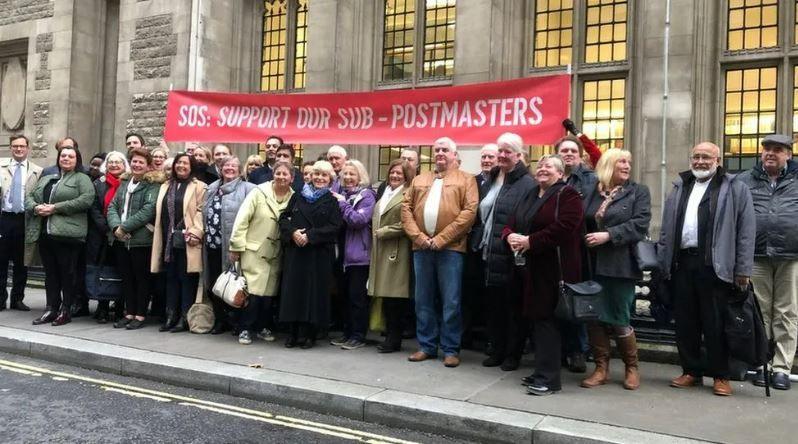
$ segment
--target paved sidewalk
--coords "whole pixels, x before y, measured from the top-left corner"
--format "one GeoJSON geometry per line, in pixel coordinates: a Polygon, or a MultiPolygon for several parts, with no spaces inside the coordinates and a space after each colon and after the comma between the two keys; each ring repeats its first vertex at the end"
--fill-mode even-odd
{"type": "Polygon", "coordinates": [[[0,349],[74,364],[273,401],[329,413],[482,440],[554,442],[676,442],[676,437],[717,442],[794,442],[796,429],[793,410],[798,403],[798,389],[786,392],[773,390],[773,397],[765,398],[763,390],[747,383],[733,382],[734,396],[727,398],[712,396],[710,378],[703,388],[679,390],[668,387],[668,381],[680,372],[675,365],[641,363],[642,385],[634,393],[621,388],[623,365],[618,359],[611,362],[612,383],[592,390],[578,388],[580,376],[564,372],[563,392],[546,398],[527,396],[519,380],[530,372],[531,364],[527,359],[518,371],[510,372],[481,367],[482,354],[463,352],[463,364],[455,369],[445,368],[439,360],[413,364],[405,359],[416,343],[405,340],[403,353],[378,354],[373,346],[348,352],[322,343],[312,350],[285,349],[281,339],[274,343],[256,341],[245,347],[229,334],[219,336],[159,333],[154,324],[137,331],[114,329],[110,324],[99,325],[89,318],[79,318],[63,327],[30,325],[44,305],[43,290],[29,290],[26,300],[33,312],[0,311],[0,349]],[[254,363],[263,368],[249,368],[254,363]]]}

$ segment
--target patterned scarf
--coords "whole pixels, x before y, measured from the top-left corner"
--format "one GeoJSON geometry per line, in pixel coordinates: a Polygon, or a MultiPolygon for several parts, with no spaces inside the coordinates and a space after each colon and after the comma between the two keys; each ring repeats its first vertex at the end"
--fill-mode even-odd
{"type": "Polygon", "coordinates": [[[596,221],[600,223],[604,216],[607,208],[612,202],[614,198],[622,189],[621,185],[616,186],[608,192],[603,189],[604,188],[601,183],[599,186],[599,195],[604,198],[604,200],[596,212],[595,217],[596,221]]]}
{"type": "Polygon", "coordinates": [[[172,256],[171,258],[173,243],[173,233],[175,229],[175,204],[177,188],[185,184],[186,183],[174,179],[170,184],[167,193],[167,207],[169,223],[168,235],[166,241],[164,257],[164,262],[169,263],[171,262],[172,256]]]}
{"type": "Polygon", "coordinates": [[[311,204],[316,202],[320,198],[324,195],[330,192],[330,188],[326,187],[322,188],[316,188],[310,184],[305,184],[302,190],[301,194],[306,201],[311,204]]]}

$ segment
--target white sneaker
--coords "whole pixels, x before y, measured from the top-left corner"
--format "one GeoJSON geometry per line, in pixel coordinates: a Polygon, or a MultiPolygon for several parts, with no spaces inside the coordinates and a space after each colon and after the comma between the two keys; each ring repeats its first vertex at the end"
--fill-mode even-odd
{"type": "Polygon", "coordinates": [[[240,333],[238,338],[238,342],[243,345],[248,345],[252,343],[252,340],[249,331],[245,330],[240,333]]]}
{"type": "Polygon", "coordinates": [[[262,330],[257,334],[257,338],[267,342],[272,342],[276,341],[276,337],[271,330],[265,328],[262,330]]]}

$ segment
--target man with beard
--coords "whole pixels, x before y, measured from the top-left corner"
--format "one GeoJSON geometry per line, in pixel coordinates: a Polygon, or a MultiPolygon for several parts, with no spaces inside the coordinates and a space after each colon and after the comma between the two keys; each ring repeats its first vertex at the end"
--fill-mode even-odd
{"type": "Polygon", "coordinates": [[[664,205],[658,250],[663,277],[672,288],[677,347],[684,374],[670,381],[671,387],[684,388],[702,385],[702,376],[714,378],[713,389],[714,395],[727,396],[732,394],[729,378],[729,360],[724,331],[724,317],[726,300],[733,287],[746,288],[752,273],[756,230],[754,209],[751,194],[746,184],[720,167],[720,148],[713,143],[703,142],[692,148],[691,169],[680,174],[664,205]],[[701,351],[702,336],[707,356],[703,360],[701,351]]]}

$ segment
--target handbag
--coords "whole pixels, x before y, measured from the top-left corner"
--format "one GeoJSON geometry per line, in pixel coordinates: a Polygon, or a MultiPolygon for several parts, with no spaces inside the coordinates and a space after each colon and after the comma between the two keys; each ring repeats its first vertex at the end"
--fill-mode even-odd
{"type": "Polygon", "coordinates": [[[199,285],[195,302],[189,309],[186,315],[187,322],[189,326],[189,330],[193,333],[200,334],[204,334],[210,332],[215,322],[215,317],[212,306],[204,300],[203,296],[205,292],[203,285],[199,285]]]}
{"type": "MultiPolygon", "coordinates": [[[[563,280],[561,251],[558,245],[556,249],[559,275],[558,290],[558,300],[554,315],[558,319],[570,322],[582,322],[598,320],[601,306],[601,294],[602,288],[600,284],[592,280],[588,280],[576,283],[568,283],[563,280]]],[[[555,213],[555,221],[558,221],[560,192],[558,192],[555,213]]],[[[588,267],[590,276],[593,276],[592,263],[589,253],[587,254],[588,267]]]]}
{"type": "Polygon", "coordinates": [[[213,294],[217,296],[230,306],[236,308],[241,308],[247,305],[248,300],[247,285],[246,280],[240,271],[238,262],[230,265],[229,269],[220,275],[215,282],[212,289],[213,294]]]}
{"type": "Polygon", "coordinates": [[[103,245],[99,260],[99,265],[87,264],[86,269],[85,283],[86,287],[86,293],[89,299],[101,301],[117,300],[122,298],[122,292],[123,284],[121,276],[117,268],[106,264],[106,260],[107,246],[103,245]]]}
{"type": "Polygon", "coordinates": [[[647,238],[636,243],[633,249],[633,255],[636,260],[638,267],[641,271],[649,271],[658,270],[660,266],[657,255],[656,243],[650,240],[647,235],[647,238]]]}

